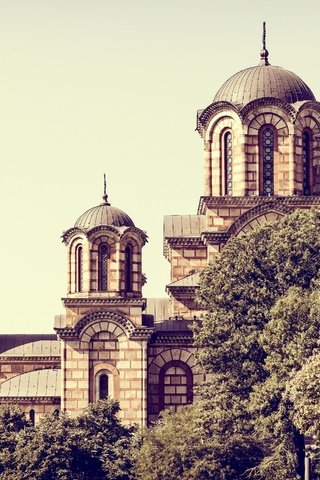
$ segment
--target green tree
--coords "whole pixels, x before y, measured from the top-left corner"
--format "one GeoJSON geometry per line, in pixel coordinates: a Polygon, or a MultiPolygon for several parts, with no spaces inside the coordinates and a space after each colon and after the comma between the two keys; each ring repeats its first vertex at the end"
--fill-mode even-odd
{"type": "Polygon", "coordinates": [[[206,429],[202,410],[198,404],[182,408],[176,413],[165,411],[156,425],[143,433],[142,444],[137,455],[135,470],[136,480],[174,480],[178,478],[182,480],[232,480],[243,479],[244,472],[256,465],[258,455],[261,460],[261,451],[255,440],[249,435],[230,434],[223,439],[212,433],[211,429],[206,429]]]}
{"type": "Polygon", "coordinates": [[[297,426],[308,435],[310,435],[320,445],[320,405],[319,401],[320,395],[320,353],[309,358],[299,371],[293,374],[287,386],[286,393],[293,406],[293,414],[294,420],[297,426]]]}
{"type": "Polygon", "coordinates": [[[76,418],[72,419],[67,414],[62,414],[58,417],[51,415],[44,416],[36,427],[20,431],[14,452],[11,456],[11,465],[6,468],[0,476],[4,480],[25,480],[29,479],[46,480],[131,480],[131,439],[134,431],[132,427],[123,427],[117,416],[120,407],[117,402],[110,400],[93,403],[76,418]]]}
{"type": "MultiPolygon", "coordinates": [[[[269,479],[300,479],[302,474],[302,446],[301,437],[292,415],[292,404],[285,395],[286,385],[294,371],[299,371],[308,357],[318,350],[319,315],[318,284],[320,257],[320,212],[315,209],[307,211],[297,211],[285,217],[275,224],[266,224],[245,235],[232,239],[225,247],[220,258],[207,268],[202,275],[198,299],[208,311],[201,325],[195,328],[196,344],[201,348],[199,356],[203,368],[221,383],[228,385],[230,409],[220,410],[221,419],[218,426],[221,438],[228,433],[226,425],[232,425],[233,433],[241,433],[243,426],[240,420],[239,411],[243,412],[248,433],[257,435],[265,445],[264,459],[252,473],[258,478],[269,479]]],[[[214,404],[223,400],[222,392],[205,387],[201,395],[209,404],[215,396],[214,404]]],[[[207,421],[217,426],[215,407],[207,421]]]]}
{"type": "Polygon", "coordinates": [[[14,405],[1,405],[0,408],[0,476],[3,471],[12,467],[12,457],[14,452],[15,452],[20,432],[31,426],[27,420],[24,412],[21,408],[14,405]]]}

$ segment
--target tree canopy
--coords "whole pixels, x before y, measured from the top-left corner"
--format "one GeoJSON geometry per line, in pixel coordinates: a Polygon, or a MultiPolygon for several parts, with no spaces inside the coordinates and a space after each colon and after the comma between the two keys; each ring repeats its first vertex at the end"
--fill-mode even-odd
{"type": "MultiPolygon", "coordinates": [[[[0,478],[4,480],[25,480],[29,479],[46,480],[58,479],[63,480],[132,480],[131,465],[131,439],[134,431],[133,427],[123,426],[117,416],[119,409],[118,403],[110,399],[89,405],[79,416],[73,419],[66,414],[44,416],[36,427],[18,428],[18,421],[15,430],[16,435],[14,447],[6,451],[6,458],[0,457],[3,467],[0,478]]],[[[14,412],[13,407],[6,407],[7,413],[14,412]]],[[[25,418],[23,412],[18,410],[21,418],[25,418]]],[[[3,435],[0,430],[0,442],[3,435]]]]}
{"type": "MultiPolygon", "coordinates": [[[[265,479],[299,479],[302,475],[302,434],[307,433],[296,420],[293,414],[293,393],[290,398],[286,393],[287,385],[295,381],[295,377],[308,359],[319,352],[320,303],[319,298],[320,236],[320,211],[313,209],[306,211],[296,211],[275,223],[265,224],[250,233],[231,239],[223,250],[221,256],[202,273],[198,300],[208,311],[201,325],[195,328],[195,340],[200,349],[199,357],[203,367],[211,376],[211,382],[224,384],[229,392],[228,403],[236,406],[224,410],[219,426],[221,438],[227,434],[226,425],[232,425],[235,432],[241,433],[243,426],[239,420],[239,411],[243,412],[242,418],[246,419],[246,428],[265,444],[264,458],[250,474],[265,479]]],[[[221,397],[221,391],[207,387],[202,388],[202,400],[215,406],[221,397]]],[[[214,406],[209,423],[216,425],[214,406]]]]}

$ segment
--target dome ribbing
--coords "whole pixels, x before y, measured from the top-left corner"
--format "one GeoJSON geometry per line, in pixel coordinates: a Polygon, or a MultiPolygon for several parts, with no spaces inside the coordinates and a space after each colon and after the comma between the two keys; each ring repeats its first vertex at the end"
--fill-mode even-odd
{"type": "Polygon", "coordinates": [[[95,227],[100,226],[114,226],[118,227],[125,226],[134,226],[134,223],[130,217],[126,213],[119,209],[110,205],[107,203],[103,203],[88,210],[81,215],[76,221],[74,226],[83,229],[88,230],[95,227]]]}
{"type": "Polygon", "coordinates": [[[315,100],[313,93],[303,80],[294,73],[287,70],[281,67],[265,64],[245,69],[237,73],[228,79],[217,92],[212,102],[225,101],[242,106],[252,101],[260,98],[271,97],[279,99],[287,103],[294,103],[298,101],[309,100],[315,100]]]}

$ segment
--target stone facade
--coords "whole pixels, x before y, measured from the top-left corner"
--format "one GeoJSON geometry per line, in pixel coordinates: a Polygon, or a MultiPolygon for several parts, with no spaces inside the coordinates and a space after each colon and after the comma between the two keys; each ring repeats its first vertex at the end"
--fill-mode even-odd
{"type": "Polygon", "coordinates": [[[19,403],[36,417],[45,412],[60,408],[74,416],[90,403],[109,396],[119,400],[123,422],[143,425],[155,420],[163,408],[176,409],[193,401],[195,386],[205,380],[199,369],[190,327],[203,313],[196,300],[200,272],[218,255],[231,237],[241,235],[268,221],[274,221],[298,208],[320,207],[320,106],[307,85],[293,73],[269,64],[267,51],[264,45],[259,65],[241,71],[226,81],[216,94],[212,103],[197,114],[197,129],[204,142],[204,195],[200,198],[197,214],[166,216],[164,220],[164,254],[171,266],[170,282],[167,286],[168,300],[143,299],[142,249],[147,240],[145,232],[137,227],[126,213],[110,205],[105,189],[102,203],[83,213],[63,235],[68,257],[67,293],[64,299],[65,315],[56,317],[55,329],[60,350],[59,356],[44,351],[44,338],[34,339],[25,346],[32,345],[32,355],[26,357],[21,339],[18,350],[9,348],[15,336],[6,336],[7,345],[0,349],[0,402],[19,403]],[[39,371],[39,389],[31,389],[30,377],[39,371]],[[59,391],[54,389],[54,379],[60,382],[59,391]],[[61,380],[51,372],[58,369],[61,380]],[[36,354],[39,341],[41,353],[36,354]]]}

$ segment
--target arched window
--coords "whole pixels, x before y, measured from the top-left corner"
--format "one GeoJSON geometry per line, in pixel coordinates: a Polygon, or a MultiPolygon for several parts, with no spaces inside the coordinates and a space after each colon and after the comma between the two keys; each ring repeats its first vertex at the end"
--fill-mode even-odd
{"type": "Polygon", "coordinates": [[[231,196],[233,193],[233,156],[232,139],[232,135],[230,131],[227,131],[223,136],[223,147],[222,151],[223,153],[223,181],[224,183],[223,187],[223,191],[224,195],[231,196]]]}
{"type": "Polygon", "coordinates": [[[29,413],[29,417],[30,421],[33,426],[35,425],[35,410],[33,409],[31,409],[29,413]]]}
{"type": "Polygon", "coordinates": [[[59,415],[60,413],[58,409],[56,409],[53,411],[53,415],[57,420],[59,417],[59,415]]]}
{"type": "Polygon", "coordinates": [[[95,401],[108,399],[106,398],[111,397],[115,396],[114,395],[114,387],[113,376],[111,372],[106,370],[101,370],[96,374],[95,379],[95,401]]]}
{"type": "Polygon", "coordinates": [[[108,396],[109,391],[108,384],[108,376],[107,374],[103,374],[99,376],[99,399],[102,400],[106,399],[108,396]]]}
{"type": "Polygon", "coordinates": [[[260,194],[267,196],[274,195],[274,153],[275,141],[273,128],[269,127],[266,127],[262,129],[260,140],[260,167],[261,165],[260,180],[261,183],[260,188],[260,194]]]}
{"type": "Polygon", "coordinates": [[[302,143],[303,177],[303,195],[307,195],[306,196],[311,194],[311,158],[311,150],[310,145],[311,137],[309,132],[304,130],[303,135],[302,143]]]}
{"type": "Polygon", "coordinates": [[[169,409],[173,411],[177,411],[178,407],[192,403],[193,397],[193,378],[191,369],[184,363],[180,361],[173,361],[167,363],[161,370],[159,375],[160,391],[159,405],[160,410],[169,409]]]}
{"type": "Polygon", "coordinates": [[[125,249],[125,291],[127,292],[131,292],[132,290],[132,253],[131,246],[127,245],[125,249]]]}
{"type": "Polygon", "coordinates": [[[108,289],[108,249],[107,245],[104,243],[99,246],[98,261],[98,287],[99,291],[107,291],[108,289]]]}
{"type": "Polygon", "coordinates": [[[82,290],[82,285],[83,265],[83,251],[82,246],[78,246],[76,250],[76,273],[75,271],[76,276],[75,280],[76,288],[76,292],[81,292],[82,290]]]}

